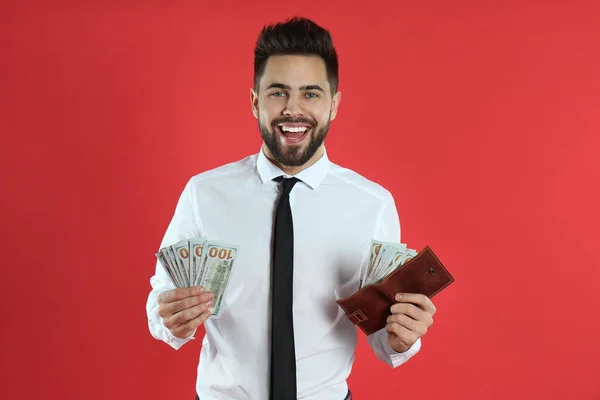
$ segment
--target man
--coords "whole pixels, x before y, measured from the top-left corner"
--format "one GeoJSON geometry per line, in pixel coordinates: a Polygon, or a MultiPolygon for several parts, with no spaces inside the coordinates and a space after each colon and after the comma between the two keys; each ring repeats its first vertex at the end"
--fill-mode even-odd
{"type": "MultiPolygon", "coordinates": [[[[294,18],[285,22],[265,27],[258,38],[254,60],[255,82],[250,92],[251,106],[264,142],[259,153],[193,177],[187,182],[161,245],[168,246],[181,240],[204,236],[239,246],[219,318],[210,318],[211,294],[200,287],[176,289],[158,262],[147,304],[150,331],[153,336],[178,349],[191,339],[200,325],[205,327],[196,386],[198,398],[202,400],[224,399],[289,400],[298,398],[314,400],[349,399],[351,395],[346,380],[351,370],[357,339],[357,330],[334,301],[358,291],[361,268],[372,239],[400,242],[399,220],[393,197],[385,188],[329,161],[324,145],[331,121],[337,116],[341,95],[338,91],[338,60],[329,32],[308,19],[294,18]]],[[[397,298],[385,329],[368,336],[368,342],[379,359],[393,367],[404,363],[420,350],[421,338],[432,324],[435,307],[428,298],[419,294],[409,293],[397,298]]]]}

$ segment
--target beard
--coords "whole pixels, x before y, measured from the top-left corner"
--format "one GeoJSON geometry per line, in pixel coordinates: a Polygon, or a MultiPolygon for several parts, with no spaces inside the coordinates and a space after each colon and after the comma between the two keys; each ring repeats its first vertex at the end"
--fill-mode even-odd
{"type": "Polygon", "coordinates": [[[323,126],[318,128],[316,123],[312,120],[301,118],[296,118],[280,117],[273,119],[269,127],[261,123],[259,118],[259,129],[264,142],[277,162],[283,166],[292,167],[302,166],[310,160],[323,143],[329,130],[330,120],[323,126]],[[277,125],[283,123],[302,123],[310,126],[310,130],[307,144],[287,146],[282,145],[279,135],[277,125]]]}

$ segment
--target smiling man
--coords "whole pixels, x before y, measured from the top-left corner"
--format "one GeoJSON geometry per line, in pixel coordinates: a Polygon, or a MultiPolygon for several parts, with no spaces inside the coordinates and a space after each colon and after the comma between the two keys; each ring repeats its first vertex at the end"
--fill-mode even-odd
{"type": "MultiPolygon", "coordinates": [[[[193,338],[200,324],[205,328],[196,383],[197,399],[315,400],[350,399],[352,395],[346,382],[352,367],[358,331],[335,302],[359,289],[361,270],[372,240],[400,242],[400,224],[393,197],[385,188],[329,160],[324,144],[331,123],[337,115],[341,97],[338,87],[338,58],[329,32],[308,19],[294,18],[288,21],[264,27],[255,47],[254,86],[250,91],[251,107],[263,139],[259,153],[192,177],[184,189],[160,247],[199,236],[207,236],[239,247],[220,315],[211,319],[212,294],[200,287],[176,288],[157,261],[147,305],[150,332],[156,338],[178,349],[193,338]]],[[[420,294],[406,293],[397,297],[385,328],[366,337],[377,358],[394,368],[406,362],[419,351],[422,337],[432,324],[436,310],[430,299],[420,294]]]]}
{"type": "Polygon", "coordinates": [[[324,155],[323,143],[328,132],[330,123],[335,117],[341,94],[335,91],[337,83],[328,81],[327,65],[321,57],[314,55],[271,55],[267,60],[263,60],[258,51],[255,89],[251,89],[251,99],[254,116],[259,120],[259,127],[265,146],[263,150],[268,158],[276,162],[281,169],[292,175],[310,166],[324,155]]]}

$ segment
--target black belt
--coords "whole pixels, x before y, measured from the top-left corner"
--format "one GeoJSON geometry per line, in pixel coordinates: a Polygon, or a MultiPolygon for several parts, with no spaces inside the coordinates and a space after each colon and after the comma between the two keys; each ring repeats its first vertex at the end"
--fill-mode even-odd
{"type": "MultiPolygon", "coordinates": [[[[344,400],[350,400],[352,399],[352,395],[350,391],[351,390],[349,390],[344,400]]],[[[200,400],[198,394],[196,397],[196,400],[200,400]]]]}

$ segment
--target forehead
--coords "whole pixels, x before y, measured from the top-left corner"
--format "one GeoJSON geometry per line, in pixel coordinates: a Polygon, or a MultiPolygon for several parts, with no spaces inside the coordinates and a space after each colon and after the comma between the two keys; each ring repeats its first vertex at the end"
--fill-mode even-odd
{"type": "Polygon", "coordinates": [[[317,84],[324,88],[329,88],[327,77],[326,65],[323,59],[317,56],[291,55],[279,55],[270,57],[267,61],[263,75],[260,82],[261,89],[273,83],[280,83],[285,84],[293,88],[306,85],[317,84]]]}

